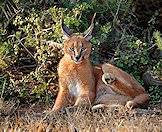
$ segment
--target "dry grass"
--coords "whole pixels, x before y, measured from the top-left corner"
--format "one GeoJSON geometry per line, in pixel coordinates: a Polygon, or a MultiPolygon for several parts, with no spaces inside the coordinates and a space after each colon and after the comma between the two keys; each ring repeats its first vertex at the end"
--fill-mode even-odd
{"type": "Polygon", "coordinates": [[[0,131],[10,131],[19,132],[23,131],[40,132],[55,132],[59,131],[68,132],[73,132],[77,131],[82,132],[107,132],[111,131],[124,132],[158,132],[162,131],[162,111],[160,108],[152,110],[137,109],[131,110],[133,111],[128,111],[124,108],[120,107],[110,107],[103,109],[99,109],[93,112],[91,109],[83,107],[71,108],[67,108],[63,111],[59,113],[52,113],[48,112],[49,105],[43,108],[41,104],[36,104],[32,106],[28,107],[23,107],[19,106],[16,110],[17,105],[13,103],[1,102],[0,113],[1,114],[0,119],[0,131]],[[6,107],[6,112],[5,110],[6,107]]]}

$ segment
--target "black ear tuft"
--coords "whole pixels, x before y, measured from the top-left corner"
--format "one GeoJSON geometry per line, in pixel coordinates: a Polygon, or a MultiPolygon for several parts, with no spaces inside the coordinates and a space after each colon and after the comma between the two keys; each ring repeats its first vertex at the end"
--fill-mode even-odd
{"type": "Polygon", "coordinates": [[[94,26],[94,21],[96,14],[97,13],[95,13],[91,21],[91,25],[89,27],[83,34],[85,39],[88,41],[92,38],[92,33],[94,26]]]}
{"type": "Polygon", "coordinates": [[[71,30],[64,24],[64,20],[62,16],[61,23],[61,25],[62,31],[64,35],[64,38],[69,38],[72,34],[71,30]]]}

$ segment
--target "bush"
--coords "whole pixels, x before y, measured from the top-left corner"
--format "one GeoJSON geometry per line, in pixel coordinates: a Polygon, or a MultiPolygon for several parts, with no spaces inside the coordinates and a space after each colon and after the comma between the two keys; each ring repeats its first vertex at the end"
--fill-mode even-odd
{"type": "MultiPolygon", "coordinates": [[[[106,60],[114,60],[114,63],[121,68],[129,73],[133,74],[138,81],[143,85],[142,74],[149,69],[158,69],[161,64],[159,57],[155,60],[150,57],[150,50],[147,50],[154,44],[137,37],[136,29],[140,29],[134,24],[135,20],[132,19],[131,8],[132,1],[114,0],[88,0],[90,1],[81,0],[78,2],[74,3],[62,0],[62,3],[57,2],[53,3],[49,3],[45,0],[45,4],[35,1],[34,3],[23,1],[13,1],[14,6],[19,12],[15,14],[13,18],[9,20],[7,24],[5,22],[6,18],[3,10],[2,24],[0,31],[1,31],[0,36],[1,41],[0,50],[0,68],[1,72],[0,85],[2,87],[1,94],[3,90],[3,85],[6,79],[6,86],[3,95],[4,98],[9,98],[16,95],[19,99],[32,101],[38,99],[48,102],[52,98],[56,96],[58,90],[57,71],[57,65],[62,55],[61,47],[62,37],[60,21],[63,14],[65,24],[76,32],[82,32],[88,28],[91,19],[95,11],[97,14],[92,42],[93,46],[92,59],[93,64],[101,63],[106,60]],[[154,64],[158,64],[155,68],[154,64]]],[[[157,45],[161,48],[159,45],[160,39],[156,32],[155,35],[157,45]]],[[[3,4],[3,9],[6,9],[6,4],[3,4]]],[[[154,37],[151,37],[151,41],[153,42],[154,37]]],[[[139,30],[144,32],[143,29],[139,30]]]]}

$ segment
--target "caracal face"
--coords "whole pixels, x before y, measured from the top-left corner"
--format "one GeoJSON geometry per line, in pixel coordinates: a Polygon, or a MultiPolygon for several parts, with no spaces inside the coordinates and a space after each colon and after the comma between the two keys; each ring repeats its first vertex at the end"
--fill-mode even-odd
{"type": "Polygon", "coordinates": [[[68,55],[71,59],[73,61],[77,64],[78,64],[85,60],[88,60],[91,52],[91,45],[82,35],[78,35],[78,36],[75,35],[69,38],[64,41],[64,49],[63,47],[64,54],[68,55]]]}
{"type": "Polygon", "coordinates": [[[69,28],[65,25],[63,19],[62,22],[62,29],[64,36],[64,49],[63,47],[64,55],[67,55],[65,56],[70,57],[72,61],[73,61],[77,64],[81,63],[84,60],[89,60],[89,58],[91,51],[91,46],[90,42],[89,42],[92,37],[92,31],[94,27],[94,21],[96,14],[97,13],[95,13],[91,21],[91,25],[89,27],[84,33],[76,34],[75,33],[73,34],[69,28]]]}

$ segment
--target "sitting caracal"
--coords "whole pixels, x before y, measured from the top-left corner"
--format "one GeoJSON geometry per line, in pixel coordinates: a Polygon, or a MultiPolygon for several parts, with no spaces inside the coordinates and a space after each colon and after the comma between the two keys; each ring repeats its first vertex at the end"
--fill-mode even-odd
{"type": "Polygon", "coordinates": [[[82,104],[96,104],[94,105],[103,104],[103,105],[116,104],[124,105],[129,109],[143,105],[147,103],[149,99],[149,96],[144,89],[135,79],[125,72],[118,68],[110,64],[105,64],[98,66],[94,67],[91,63],[89,58],[91,51],[91,45],[89,41],[92,37],[91,33],[94,26],[94,22],[95,14],[92,19],[90,27],[82,34],[72,34],[68,28],[64,24],[62,19],[62,29],[65,36],[64,47],[63,46],[64,55],[62,59],[60,60],[58,68],[59,84],[59,92],[52,110],[57,111],[61,110],[64,107],[70,104],[76,106],[82,104]]]}

